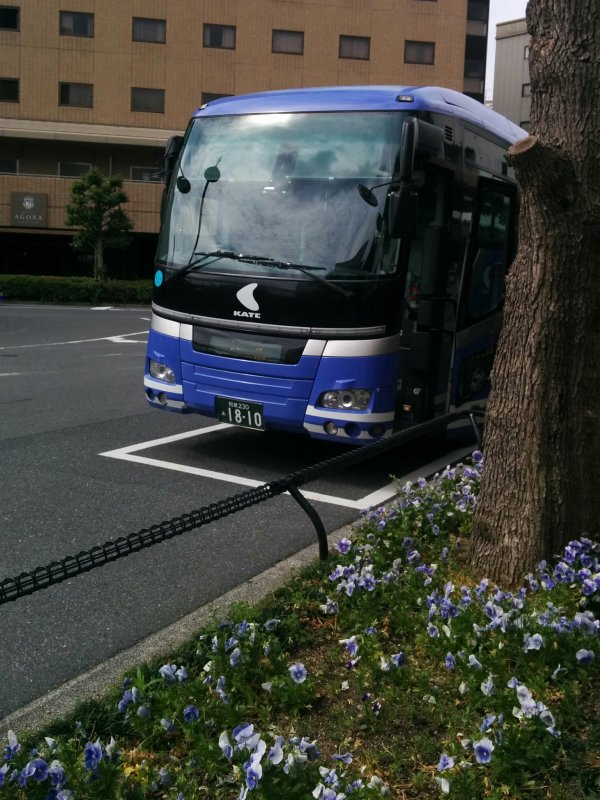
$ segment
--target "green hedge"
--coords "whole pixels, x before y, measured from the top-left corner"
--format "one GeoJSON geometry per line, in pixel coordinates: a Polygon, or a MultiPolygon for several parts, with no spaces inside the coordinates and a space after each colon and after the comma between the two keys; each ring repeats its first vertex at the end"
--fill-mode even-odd
{"type": "Polygon", "coordinates": [[[130,281],[120,280],[98,281],[85,277],[66,277],[15,275],[0,275],[0,291],[5,301],[34,301],[32,302],[91,304],[136,304],[147,305],[151,303],[152,284],[150,280],[134,280],[130,281]]]}

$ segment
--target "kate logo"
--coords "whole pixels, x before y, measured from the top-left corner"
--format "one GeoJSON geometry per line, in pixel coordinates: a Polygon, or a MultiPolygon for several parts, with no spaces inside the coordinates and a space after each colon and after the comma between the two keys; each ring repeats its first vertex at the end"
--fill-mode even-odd
{"type": "Polygon", "coordinates": [[[24,209],[28,211],[32,210],[35,206],[35,201],[33,197],[29,196],[25,196],[22,200],[22,205],[24,209]]]}
{"type": "Polygon", "coordinates": [[[259,311],[259,304],[255,299],[253,294],[258,284],[256,283],[251,283],[241,288],[236,294],[238,301],[249,311],[234,311],[233,315],[237,317],[247,317],[256,319],[260,319],[260,313],[255,313],[259,311]]]}

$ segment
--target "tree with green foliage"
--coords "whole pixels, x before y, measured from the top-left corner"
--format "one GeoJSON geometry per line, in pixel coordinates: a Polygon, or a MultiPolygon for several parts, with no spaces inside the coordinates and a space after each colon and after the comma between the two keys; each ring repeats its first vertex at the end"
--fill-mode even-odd
{"type": "Polygon", "coordinates": [[[503,329],[492,374],[492,390],[486,416],[485,450],[486,462],[474,527],[471,557],[475,570],[504,585],[516,582],[541,559],[550,559],[570,539],[599,532],[600,514],[600,167],[598,134],[600,118],[600,4],[598,0],[528,0],[527,26],[531,37],[529,55],[532,103],[529,135],[511,147],[507,156],[515,171],[521,191],[519,250],[508,275],[503,329]]]}
{"type": "Polygon", "coordinates": [[[127,234],[133,228],[133,224],[121,206],[128,198],[122,188],[122,178],[118,176],[104,177],[97,169],[93,168],[73,182],[71,189],[71,202],[67,205],[65,223],[70,226],[76,226],[80,229],[73,236],[72,247],[76,250],[94,252],[94,279],[99,280],[105,277],[104,253],[105,247],[120,248],[127,246],[129,240],[127,234]]]}

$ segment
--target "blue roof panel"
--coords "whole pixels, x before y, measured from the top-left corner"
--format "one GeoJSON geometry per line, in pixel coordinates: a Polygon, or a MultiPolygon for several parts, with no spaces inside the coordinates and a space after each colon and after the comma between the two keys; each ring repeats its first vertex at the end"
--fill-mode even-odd
{"type": "Polygon", "coordinates": [[[445,114],[472,122],[497,135],[506,141],[512,142],[525,137],[528,133],[504,117],[475,100],[457,91],[439,87],[391,86],[357,85],[303,88],[265,92],[227,97],[212,101],[194,113],[194,117],[255,114],[335,111],[429,111],[445,114]],[[410,101],[400,99],[404,97],[412,97],[410,101]]]}

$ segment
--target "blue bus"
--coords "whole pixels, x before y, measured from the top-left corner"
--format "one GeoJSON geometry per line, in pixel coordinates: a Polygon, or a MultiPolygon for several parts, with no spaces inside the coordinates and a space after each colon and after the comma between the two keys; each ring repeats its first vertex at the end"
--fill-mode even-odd
{"type": "Polygon", "coordinates": [[[489,391],[489,375],[501,324],[505,273],[516,252],[517,194],[514,178],[504,157],[508,147],[527,133],[500,115],[461,93],[440,87],[350,86],[295,89],[221,98],[202,106],[193,116],[184,136],[172,137],[165,152],[165,189],[155,267],[152,309],[144,382],[147,401],[155,408],[182,413],[196,413],[248,429],[289,431],[344,444],[363,444],[448,412],[481,408],[489,391]]]}

